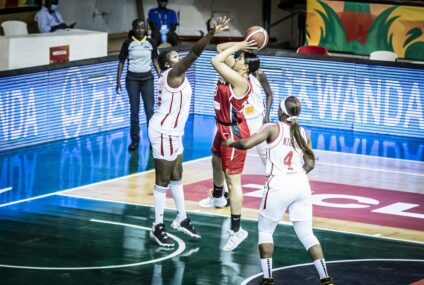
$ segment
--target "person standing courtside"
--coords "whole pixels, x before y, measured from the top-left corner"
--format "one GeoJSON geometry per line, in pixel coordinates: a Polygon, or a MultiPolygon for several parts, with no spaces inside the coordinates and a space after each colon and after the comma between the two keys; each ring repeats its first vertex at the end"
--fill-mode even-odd
{"type": "Polygon", "coordinates": [[[45,33],[61,31],[68,28],[72,28],[76,25],[74,23],[68,26],[64,22],[62,16],[57,9],[59,2],[58,0],[45,0],[44,4],[40,10],[36,14],[34,19],[37,23],[40,33],[45,33]]]}
{"type": "MultiPolygon", "coordinates": [[[[243,108],[252,90],[251,84],[248,78],[250,73],[254,72],[259,68],[260,64],[259,58],[254,54],[246,50],[256,50],[256,43],[252,41],[243,41],[218,45],[217,49],[219,53],[211,61],[212,65],[222,78],[217,84],[214,97],[214,105],[217,131],[214,138],[212,149],[212,160],[214,189],[212,194],[214,197],[218,194],[222,196],[222,191],[225,180],[228,187],[230,204],[231,218],[231,228],[229,232],[229,238],[226,244],[223,248],[224,251],[232,251],[243,241],[247,238],[248,234],[241,226],[241,213],[243,198],[241,183],[241,174],[243,170],[246,157],[246,151],[241,151],[230,148],[221,143],[229,137],[235,140],[249,137],[250,133],[243,112],[243,108]],[[239,51],[243,51],[237,59],[233,58],[232,54],[239,51]]],[[[225,198],[222,197],[225,203],[225,198]]]]}
{"type": "Polygon", "coordinates": [[[200,55],[215,35],[228,28],[229,19],[219,18],[211,31],[192,46],[191,50],[184,58],[180,58],[177,52],[173,51],[161,53],[159,57],[159,63],[164,75],[158,82],[159,97],[157,109],[149,123],[149,136],[155,161],[155,183],[153,191],[155,219],[149,236],[162,247],[173,247],[175,242],[167,235],[163,219],[167,188],[169,187],[177,209],[177,216],[170,226],[194,238],[200,238],[200,234],[195,230],[186,214],[182,178],[183,169],[182,165],[183,145],[182,140],[185,125],[189,115],[192,89],[185,73],[200,55]]]}
{"type": "Polygon", "coordinates": [[[311,257],[321,280],[321,285],[334,285],[328,274],[322,248],[312,229],[312,205],[311,190],[307,174],[315,167],[315,157],[306,131],[296,122],[301,110],[301,105],[299,99],[293,96],[288,96],[281,102],[278,115],[280,122],[264,125],[259,132],[246,139],[235,141],[231,138],[225,141],[225,145],[242,150],[246,150],[266,141],[267,158],[266,165],[266,172],[267,180],[259,211],[258,228],[259,235],[258,242],[262,268],[264,277],[260,284],[265,285],[275,284],[272,277],[272,259],[274,248],[273,233],[287,208],[297,236],[311,257]]]}
{"type": "Polygon", "coordinates": [[[168,0],[157,0],[158,8],[153,8],[149,10],[148,15],[149,24],[151,29],[151,37],[156,43],[159,47],[163,43],[168,42],[171,46],[175,46],[180,44],[178,36],[175,31],[178,24],[178,20],[177,15],[175,11],[167,8],[168,0]]]}
{"type": "Polygon", "coordinates": [[[119,56],[119,61],[117,73],[116,91],[119,95],[121,91],[121,77],[125,62],[128,58],[128,68],[126,78],[126,87],[129,99],[131,119],[130,129],[131,143],[128,148],[129,151],[134,151],[138,149],[140,137],[139,136],[140,128],[139,123],[140,93],[143,100],[147,126],[154,111],[154,78],[150,68],[152,63],[159,78],[160,74],[160,68],[158,62],[158,53],[156,43],[151,39],[147,37],[145,23],[143,19],[137,19],[132,22],[132,29],[129,33],[128,39],[124,40],[119,56]]]}

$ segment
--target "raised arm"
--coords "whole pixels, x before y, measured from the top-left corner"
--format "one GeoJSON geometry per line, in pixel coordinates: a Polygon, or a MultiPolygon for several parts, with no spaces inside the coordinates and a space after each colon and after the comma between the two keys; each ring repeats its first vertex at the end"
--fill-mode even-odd
{"type": "MultiPolygon", "coordinates": [[[[237,44],[239,42],[225,42],[227,43],[222,43],[217,45],[217,51],[218,53],[223,51],[237,44]]],[[[235,59],[234,59],[233,55],[231,55],[226,58],[225,63],[226,64],[230,67],[233,67],[235,63],[235,59]]]]}
{"type": "Polygon", "coordinates": [[[258,132],[248,138],[235,141],[231,138],[228,138],[224,143],[225,145],[239,149],[244,150],[252,148],[261,143],[265,141],[272,141],[277,135],[278,137],[278,128],[279,128],[277,124],[267,124],[262,127],[258,132]]]}
{"type": "Polygon", "coordinates": [[[181,60],[177,63],[175,65],[170,72],[168,77],[169,83],[174,86],[178,86],[183,80],[186,72],[191,66],[194,62],[201,54],[206,47],[210,42],[214,35],[219,33],[228,28],[228,23],[230,19],[225,18],[219,18],[215,24],[213,29],[206,34],[205,36],[195,43],[189,53],[181,60]]]}
{"type": "Polygon", "coordinates": [[[256,49],[256,43],[252,41],[243,41],[235,44],[222,51],[212,58],[211,62],[214,67],[220,76],[233,87],[233,92],[236,97],[242,97],[247,91],[249,87],[246,79],[231,67],[226,64],[226,59],[230,56],[235,52],[242,50],[252,50],[256,49]]]}
{"type": "Polygon", "coordinates": [[[263,71],[259,69],[256,73],[255,75],[258,80],[260,83],[266,95],[266,113],[264,119],[264,123],[268,123],[269,121],[270,112],[273,98],[272,91],[270,87],[269,82],[266,75],[263,71]]]}

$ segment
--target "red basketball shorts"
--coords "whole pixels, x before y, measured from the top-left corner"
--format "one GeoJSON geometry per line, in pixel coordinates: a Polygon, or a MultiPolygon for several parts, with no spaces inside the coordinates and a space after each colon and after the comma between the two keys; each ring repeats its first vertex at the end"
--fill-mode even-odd
{"type": "Polygon", "coordinates": [[[249,128],[248,127],[246,121],[245,121],[233,126],[228,126],[217,123],[217,131],[213,142],[212,153],[216,156],[221,158],[223,171],[229,174],[241,174],[243,170],[246,158],[247,152],[246,150],[240,150],[226,146],[222,144],[226,139],[231,137],[236,141],[250,136],[249,128]]]}

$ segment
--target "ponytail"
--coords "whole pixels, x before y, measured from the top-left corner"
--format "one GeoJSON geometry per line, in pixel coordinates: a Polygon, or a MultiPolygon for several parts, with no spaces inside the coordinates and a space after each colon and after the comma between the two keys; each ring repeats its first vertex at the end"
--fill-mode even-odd
{"type": "Polygon", "coordinates": [[[291,120],[290,132],[290,136],[293,148],[296,149],[295,144],[295,140],[297,144],[300,147],[304,154],[312,158],[313,159],[315,159],[315,156],[312,150],[307,143],[301,134],[301,132],[300,125],[296,122],[296,118],[291,120]]]}
{"type": "Polygon", "coordinates": [[[301,127],[297,122],[297,118],[300,114],[301,110],[300,100],[294,96],[287,96],[280,104],[281,113],[288,117],[286,120],[291,123],[290,128],[290,136],[293,148],[296,149],[295,142],[300,147],[304,154],[313,159],[315,159],[315,156],[312,150],[301,134],[301,127]]]}

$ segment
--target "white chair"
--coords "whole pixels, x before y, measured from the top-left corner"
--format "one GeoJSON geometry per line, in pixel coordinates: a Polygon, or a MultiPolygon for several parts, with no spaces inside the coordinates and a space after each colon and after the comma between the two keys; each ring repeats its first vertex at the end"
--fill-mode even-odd
{"type": "Polygon", "coordinates": [[[3,30],[5,36],[25,35],[27,35],[28,34],[27,25],[25,22],[19,21],[6,21],[1,23],[1,26],[3,30]]]}
{"type": "Polygon", "coordinates": [[[371,53],[370,54],[370,60],[390,61],[394,62],[395,61],[397,60],[397,56],[394,52],[388,51],[375,51],[371,53]]]}

